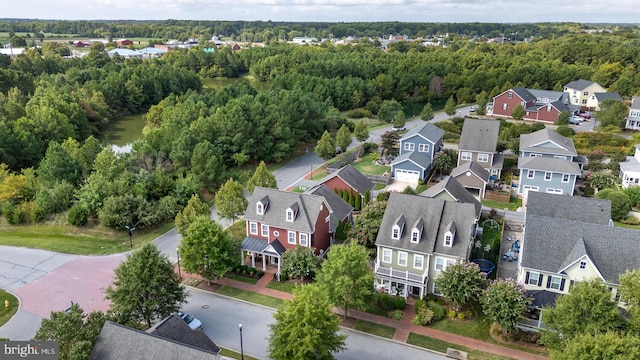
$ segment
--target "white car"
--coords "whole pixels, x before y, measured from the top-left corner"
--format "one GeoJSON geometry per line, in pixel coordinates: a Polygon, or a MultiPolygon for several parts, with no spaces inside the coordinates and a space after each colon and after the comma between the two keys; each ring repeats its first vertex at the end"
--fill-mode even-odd
{"type": "Polygon", "coordinates": [[[178,312],[178,314],[187,324],[191,329],[191,330],[195,330],[199,328],[202,328],[202,324],[200,320],[189,314],[181,312],[178,312]]]}
{"type": "Polygon", "coordinates": [[[577,116],[573,116],[569,118],[569,123],[575,125],[579,125],[581,121],[581,118],[577,116]]]}
{"type": "Polygon", "coordinates": [[[474,105],[470,107],[469,110],[470,112],[474,112],[478,110],[478,106],[476,105],[474,105]]]}
{"type": "Polygon", "coordinates": [[[396,131],[402,131],[406,130],[406,126],[396,127],[395,126],[391,128],[393,129],[391,130],[396,131]]]}

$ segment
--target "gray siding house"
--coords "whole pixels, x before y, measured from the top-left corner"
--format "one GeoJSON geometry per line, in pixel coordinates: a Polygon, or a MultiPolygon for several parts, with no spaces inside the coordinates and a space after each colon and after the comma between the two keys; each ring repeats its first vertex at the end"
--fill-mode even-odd
{"type": "Polygon", "coordinates": [[[430,170],[435,154],[442,150],[443,146],[443,139],[444,131],[431,123],[428,123],[423,126],[413,130],[404,135],[400,140],[400,147],[399,154],[394,160],[391,165],[391,171],[395,180],[416,183],[421,180],[426,178],[430,170]]]}
{"type": "Polygon", "coordinates": [[[460,166],[468,162],[474,162],[490,173],[492,180],[500,178],[504,160],[503,155],[496,152],[500,125],[499,120],[483,119],[465,119],[459,142],[457,166],[460,166]]]}
{"type": "Polygon", "coordinates": [[[467,260],[470,253],[472,241],[475,235],[476,219],[475,205],[434,198],[396,193],[391,193],[376,241],[377,253],[375,267],[376,289],[392,294],[406,297],[410,295],[422,297],[429,292],[438,294],[437,279],[440,273],[449,265],[467,260]]]}
{"type": "Polygon", "coordinates": [[[547,128],[529,134],[521,134],[520,139],[520,156],[518,160],[518,167],[520,171],[520,181],[518,189],[518,194],[526,197],[530,191],[569,195],[573,195],[576,179],[582,176],[582,166],[586,159],[578,155],[572,140],[562,136],[551,130],[547,128]]]}

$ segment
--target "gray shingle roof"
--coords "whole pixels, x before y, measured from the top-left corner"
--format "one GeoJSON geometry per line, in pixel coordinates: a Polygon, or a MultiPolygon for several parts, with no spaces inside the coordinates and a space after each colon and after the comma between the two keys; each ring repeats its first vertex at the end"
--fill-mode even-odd
{"type": "Polygon", "coordinates": [[[354,209],[353,207],[346,202],[332,190],[323,184],[320,184],[306,191],[307,193],[324,197],[328,204],[333,211],[330,215],[330,231],[334,233],[340,221],[347,219],[354,209]]]}
{"type": "Polygon", "coordinates": [[[522,247],[522,255],[521,266],[556,273],[561,272],[571,260],[584,256],[588,256],[605,280],[610,283],[617,284],[619,275],[628,270],[640,268],[640,259],[638,255],[640,251],[640,232],[636,230],[564,219],[532,215],[527,212],[525,232],[522,247]],[[581,249],[584,249],[584,254],[580,254],[581,249]],[[584,245],[575,243],[582,241],[584,245]]]}
{"type": "Polygon", "coordinates": [[[533,192],[529,191],[526,205],[526,216],[532,215],[593,223],[604,225],[608,225],[611,215],[611,202],[608,200],[552,194],[541,192],[533,192]]]}
{"type": "Polygon", "coordinates": [[[460,175],[464,174],[468,171],[470,171],[485,182],[489,182],[490,173],[477,163],[473,161],[469,161],[451,170],[451,176],[456,177],[460,175]]]}
{"type": "Polygon", "coordinates": [[[534,170],[554,172],[558,173],[580,175],[581,173],[580,168],[578,164],[569,160],[546,157],[518,157],[518,168],[526,170],[534,170]]]}
{"type": "Polygon", "coordinates": [[[633,156],[627,156],[625,161],[624,162],[620,162],[619,164],[621,171],[628,172],[640,172],[640,162],[633,156]]]}
{"type": "Polygon", "coordinates": [[[402,154],[396,157],[393,161],[391,165],[396,166],[401,163],[408,160],[425,169],[426,169],[431,165],[431,161],[429,157],[423,153],[418,151],[413,151],[411,152],[402,154]]]}
{"type": "Polygon", "coordinates": [[[329,175],[320,181],[320,183],[324,183],[329,180],[335,177],[339,177],[341,179],[346,183],[357,191],[364,195],[366,191],[371,191],[375,186],[375,184],[367,178],[350,164],[346,165],[337,171],[329,175]]]}
{"type": "Polygon", "coordinates": [[[271,226],[275,226],[302,232],[313,233],[315,229],[315,224],[321,210],[321,206],[329,206],[330,212],[332,209],[322,196],[303,193],[286,192],[275,189],[256,187],[249,201],[244,217],[247,220],[258,221],[271,226]],[[264,198],[265,196],[269,196],[269,204],[263,215],[256,214],[256,207],[257,201],[264,198]],[[298,210],[293,222],[286,222],[286,209],[297,206],[298,210]]]}
{"type": "Polygon", "coordinates": [[[490,120],[470,119],[466,118],[464,122],[458,148],[462,150],[478,151],[483,152],[494,153],[496,150],[500,124],[499,120],[490,120]]]}
{"type": "Polygon", "coordinates": [[[176,314],[172,314],[160,322],[146,332],[164,338],[173,340],[205,350],[216,353],[220,353],[220,349],[201,329],[191,330],[182,318],[176,314]]]}
{"type": "MultiPolygon", "coordinates": [[[[93,360],[119,360],[123,359],[134,360],[146,360],[150,359],[163,360],[187,359],[194,360],[210,360],[216,356],[216,352],[200,349],[188,344],[166,338],[153,334],[144,332],[121,325],[110,321],[106,321],[94,346],[90,359],[93,360]]],[[[187,325],[185,332],[191,331],[187,325]]]]}
{"type": "Polygon", "coordinates": [[[451,176],[447,176],[446,178],[423,192],[419,195],[432,198],[445,191],[458,202],[472,204],[476,210],[476,216],[479,218],[482,208],[482,204],[455,178],[451,176]]]}
{"type": "Polygon", "coordinates": [[[572,81],[564,86],[565,87],[571,89],[582,90],[590,86],[595,83],[592,81],[583,79],[579,79],[579,80],[572,81]]]}
{"type": "Polygon", "coordinates": [[[518,87],[510,89],[514,92],[526,102],[534,101],[538,98],[534,95],[527,89],[523,87],[518,87]]]}
{"type": "Polygon", "coordinates": [[[632,98],[632,102],[630,108],[633,109],[640,109],[640,96],[633,96],[632,98]]]}
{"type": "Polygon", "coordinates": [[[424,138],[429,140],[433,143],[437,143],[441,139],[444,134],[444,131],[431,123],[427,123],[421,127],[413,129],[405,134],[399,141],[403,141],[417,134],[424,138]]]}
{"type": "Polygon", "coordinates": [[[545,98],[550,100],[551,101],[555,101],[562,100],[563,98],[564,92],[560,91],[547,90],[533,89],[527,89],[532,95],[536,97],[536,99],[543,99],[545,98]]]}
{"type": "Polygon", "coordinates": [[[538,153],[559,155],[576,156],[577,154],[573,141],[569,138],[563,136],[548,128],[545,128],[532,133],[520,135],[520,152],[534,152],[538,153]],[[553,145],[548,142],[552,142],[558,145],[553,145]]]}
{"type": "Polygon", "coordinates": [[[598,101],[601,102],[605,100],[610,99],[614,100],[621,101],[623,100],[621,96],[616,92],[606,92],[602,93],[594,93],[595,96],[598,101]]]}
{"type": "Polygon", "coordinates": [[[462,258],[466,257],[472,231],[475,221],[475,209],[473,205],[420,196],[397,193],[391,193],[376,241],[376,245],[392,247],[427,254],[439,253],[462,258]],[[416,223],[418,219],[422,219],[423,229],[419,243],[411,243],[411,229],[407,225],[398,240],[392,239],[392,227],[402,215],[406,224],[412,225],[416,223]],[[444,235],[446,227],[451,225],[452,221],[457,229],[452,247],[444,247],[444,235]]]}

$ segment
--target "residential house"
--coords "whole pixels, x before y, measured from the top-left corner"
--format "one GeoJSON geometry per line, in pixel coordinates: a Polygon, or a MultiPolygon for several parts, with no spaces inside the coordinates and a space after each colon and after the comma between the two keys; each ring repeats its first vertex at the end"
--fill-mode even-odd
{"type": "Polygon", "coordinates": [[[518,167],[520,171],[518,193],[526,198],[529,191],[538,191],[559,194],[573,195],[575,185],[577,178],[582,176],[582,165],[586,162],[586,158],[578,155],[572,140],[563,136],[552,130],[546,128],[529,134],[521,134],[520,139],[520,155],[518,159],[518,167]]]}
{"type": "Polygon", "coordinates": [[[187,324],[177,315],[171,315],[147,331],[142,331],[109,321],[106,321],[95,343],[90,360],[118,360],[122,359],[135,360],[144,360],[148,359],[169,360],[186,358],[196,360],[221,360],[220,349],[201,329],[191,330],[187,324]]]}
{"type": "Polygon", "coordinates": [[[467,260],[470,254],[472,241],[475,235],[476,219],[476,210],[472,204],[462,203],[441,199],[397,193],[391,193],[376,240],[377,256],[375,267],[376,289],[395,295],[423,297],[427,293],[439,294],[437,283],[438,274],[450,265],[467,260]]]}
{"type": "Polygon", "coordinates": [[[623,101],[622,97],[616,92],[605,92],[601,93],[595,93],[588,99],[586,109],[593,111],[600,111],[600,105],[603,101],[608,100],[623,101]]]}
{"type": "Polygon", "coordinates": [[[74,46],[72,47],[76,47],[83,48],[90,47],[90,43],[88,41],[84,42],[80,40],[75,40],[77,41],[73,41],[72,45],[74,46]]]}
{"type": "Polygon", "coordinates": [[[457,166],[473,161],[490,173],[490,179],[493,180],[500,178],[504,160],[502,154],[497,153],[497,146],[500,122],[496,120],[486,119],[471,119],[467,118],[464,122],[458,147],[458,155],[457,166]]]}
{"type": "Polygon", "coordinates": [[[132,40],[126,39],[117,39],[116,42],[117,46],[121,47],[124,46],[129,46],[134,44],[132,40]]]}
{"type": "Polygon", "coordinates": [[[291,42],[292,43],[298,45],[316,44],[318,43],[318,39],[314,37],[309,37],[306,36],[302,37],[294,37],[291,42]]]}
{"type": "Polygon", "coordinates": [[[335,191],[345,190],[353,192],[360,195],[363,200],[366,193],[372,191],[375,186],[375,184],[356,169],[350,164],[345,165],[345,166],[324,178],[318,183],[322,184],[335,191]]]}
{"type": "Polygon", "coordinates": [[[452,169],[450,176],[454,178],[459,182],[474,196],[479,200],[484,199],[486,187],[490,180],[490,173],[481,166],[476,161],[468,161],[463,163],[463,164],[452,169]]]}
{"type": "Polygon", "coordinates": [[[635,151],[634,156],[627,156],[625,161],[619,163],[620,169],[620,176],[622,180],[622,187],[626,189],[630,186],[640,186],[640,144],[635,146],[635,151]]]}
{"type": "Polygon", "coordinates": [[[400,140],[400,146],[399,155],[395,158],[391,164],[391,172],[396,181],[410,182],[415,183],[426,178],[431,168],[431,165],[437,152],[441,151],[443,147],[443,139],[444,131],[431,123],[427,123],[421,127],[412,130],[405,134],[400,140]]]}
{"type": "MultiPolygon", "coordinates": [[[[600,199],[580,197],[571,197],[542,193],[530,193],[526,207],[524,232],[518,265],[517,280],[523,283],[528,293],[534,297],[534,303],[537,308],[554,304],[557,295],[570,293],[573,283],[597,278],[609,287],[612,299],[619,299],[617,291],[619,286],[618,277],[627,270],[640,268],[640,260],[637,255],[640,251],[640,231],[612,226],[610,201],[600,199]]],[[[532,325],[539,327],[542,319],[538,318],[537,324],[532,325]]]]}
{"type": "Polygon", "coordinates": [[[143,54],[135,50],[125,49],[121,48],[118,48],[107,51],[107,55],[110,57],[117,55],[124,58],[142,58],[143,54]]]}
{"type": "Polygon", "coordinates": [[[241,257],[244,264],[246,254],[251,258],[251,266],[256,267],[256,259],[262,260],[262,269],[266,270],[267,263],[276,264],[280,274],[280,258],[287,249],[294,249],[298,246],[312,248],[316,254],[324,254],[333,242],[334,233],[340,221],[350,221],[353,208],[323,184],[304,193],[287,192],[268,188],[256,187],[249,201],[244,217],[246,221],[246,237],[241,245],[241,257]]]}
{"type": "Polygon", "coordinates": [[[523,118],[524,120],[539,121],[549,123],[554,123],[562,111],[567,111],[571,113],[579,110],[579,107],[569,103],[569,95],[564,92],[543,90],[529,89],[522,87],[510,89],[494,97],[493,100],[491,114],[497,116],[511,117],[512,112],[518,105],[522,105],[525,111],[523,118]]]}
{"type": "Polygon", "coordinates": [[[606,89],[601,86],[595,82],[582,79],[578,79],[580,80],[573,81],[569,83],[564,86],[564,92],[568,94],[569,98],[570,104],[578,106],[587,109],[589,100],[595,93],[606,93],[606,89]]]}
{"type": "Polygon", "coordinates": [[[633,96],[628,116],[625,127],[627,129],[636,130],[640,130],[640,96],[633,96]]]}
{"type": "Polygon", "coordinates": [[[482,205],[479,200],[466,189],[457,179],[452,176],[447,176],[441,181],[419,194],[421,196],[444,199],[445,200],[471,204],[474,205],[476,212],[476,219],[480,219],[482,209],[482,205]]]}

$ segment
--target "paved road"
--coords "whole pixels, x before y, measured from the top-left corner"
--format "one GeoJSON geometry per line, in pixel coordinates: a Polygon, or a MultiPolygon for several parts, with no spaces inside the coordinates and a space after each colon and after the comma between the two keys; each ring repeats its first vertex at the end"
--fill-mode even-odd
{"type": "MultiPolygon", "coordinates": [[[[243,347],[245,354],[260,358],[266,358],[268,343],[268,325],[273,322],[273,310],[263,307],[207,293],[198,290],[194,290],[189,293],[188,304],[184,306],[184,311],[191,313],[202,321],[205,332],[220,346],[238,351],[240,350],[240,334],[238,324],[243,323],[243,347]]],[[[341,332],[347,335],[347,350],[336,355],[336,359],[347,360],[367,359],[371,360],[408,359],[443,360],[447,358],[432,352],[384,339],[370,336],[346,329],[341,332]]]]}

